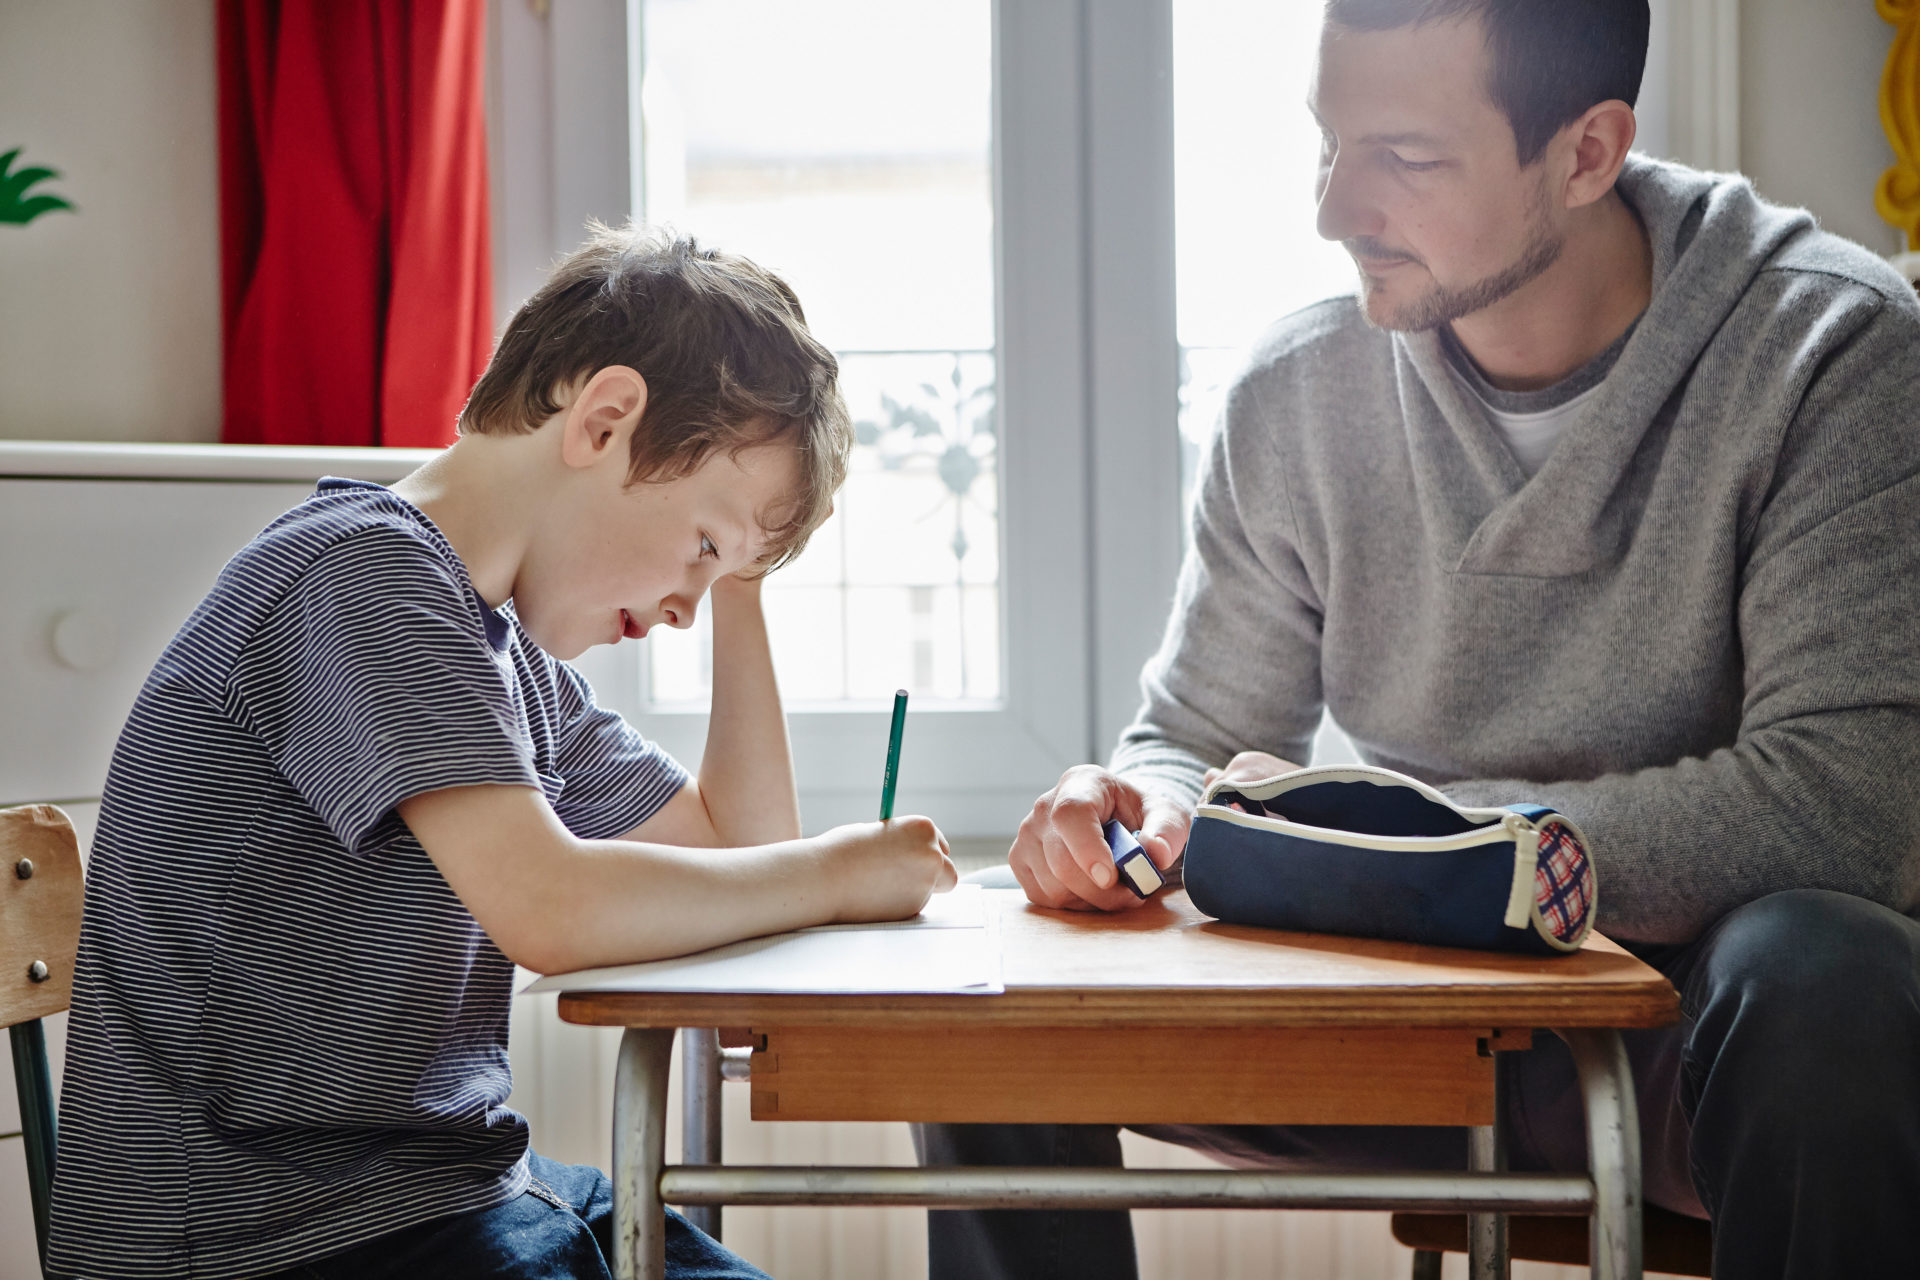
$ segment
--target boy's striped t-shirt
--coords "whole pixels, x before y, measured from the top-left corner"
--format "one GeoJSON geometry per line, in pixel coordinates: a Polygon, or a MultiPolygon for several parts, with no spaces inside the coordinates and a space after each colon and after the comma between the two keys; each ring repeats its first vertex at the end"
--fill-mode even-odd
{"type": "Polygon", "coordinates": [[[114,753],[93,848],[68,1041],[50,1256],[53,1271],[87,1276],[230,1277],[283,1268],[424,1220],[497,1205],[525,1189],[528,1125],[509,1106],[507,1039],[513,968],[453,893],[394,809],[401,800],[433,789],[487,783],[539,786],[569,830],[583,838],[615,838],[637,827],[685,784],[686,772],[593,698],[585,680],[532,644],[510,613],[485,606],[452,547],[421,511],[379,486],[331,479],[237,554],[162,656],[141,693],[114,753]]]}

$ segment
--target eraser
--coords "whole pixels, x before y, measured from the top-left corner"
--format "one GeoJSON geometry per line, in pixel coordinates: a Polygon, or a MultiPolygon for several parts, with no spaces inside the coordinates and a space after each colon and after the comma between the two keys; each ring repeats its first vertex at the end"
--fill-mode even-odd
{"type": "Polygon", "coordinates": [[[1137,897],[1145,899],[1161,888],[1165,882],[1163,877],[1133,832],[1129,832],[1118,820],[1109,820],[1104,827],[1104,834],[1111,853],[1118,880],[1137,897]]]}

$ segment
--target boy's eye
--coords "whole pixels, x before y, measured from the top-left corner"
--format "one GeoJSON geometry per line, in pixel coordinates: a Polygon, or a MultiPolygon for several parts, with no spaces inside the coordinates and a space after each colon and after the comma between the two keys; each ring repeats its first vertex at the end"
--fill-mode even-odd
{"type": "Polygon", "coordinates": [[[703,534],[700,537],[700,550],[699,554],[701,558],[718,558],[718,551],[716,546],[707,535],[703,534]]]}

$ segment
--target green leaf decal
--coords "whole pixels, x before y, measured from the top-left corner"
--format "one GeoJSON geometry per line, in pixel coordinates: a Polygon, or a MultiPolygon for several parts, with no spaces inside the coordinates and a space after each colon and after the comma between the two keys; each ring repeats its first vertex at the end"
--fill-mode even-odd
{"type": "Polygon", "coordinates": [[[0,222],[24,225],[44,214],[58,210],[74,210],[72,203],[57,195],[45,193],[29,197],[27,191],[39,183],[60,177],[56,170],[32,165],[13,172],[12,167],[22,148],[15,148],[0,155],[0,222]]]}

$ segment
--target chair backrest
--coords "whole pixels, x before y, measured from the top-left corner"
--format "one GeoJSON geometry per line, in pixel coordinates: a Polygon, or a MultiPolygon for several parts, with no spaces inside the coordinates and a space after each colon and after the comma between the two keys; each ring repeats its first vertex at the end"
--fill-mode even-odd
{"type": "Polygon", "coordinates": [[[9,1029],[37,1243],[44,1268],[51,1189],[57,1146],[57,1126],[41,1018],[69,1008],[85,890],[76,836],[67,815],[54,806],[31,805],[0,810],[0,1024],[9,1029]]]}
{"type": "Polygon", "coordinates": [[[84,891],[77,839],[67,814],[52,805],[30,805],[0,810],[0,1026],[10,1026],[64,1011],[70,1005],[84,891]]]}

